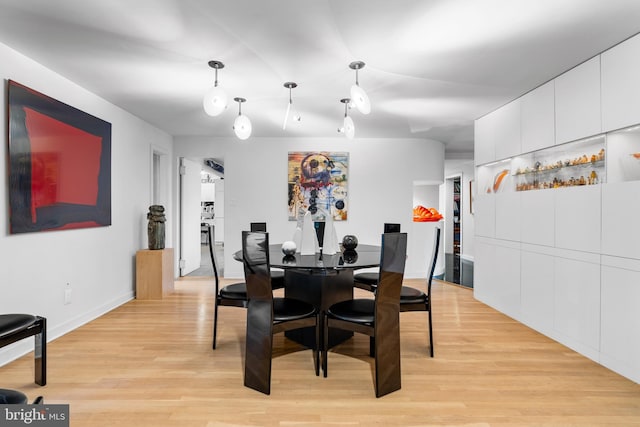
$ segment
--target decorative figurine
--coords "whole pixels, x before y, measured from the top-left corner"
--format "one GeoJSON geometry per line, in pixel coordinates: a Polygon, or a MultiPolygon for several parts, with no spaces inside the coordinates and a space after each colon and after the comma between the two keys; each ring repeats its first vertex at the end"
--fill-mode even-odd
{"type": "Polygon", "coordinates": [[[166,219],[164,213],[165,208],[161,205],[150,205],[148,215],[147,213],[148,225],[148,246],[150,250],[165,249],[165,223],[166,219]]]}
{"type": "Polygon", "coordinates": [[[345,251],[346,250],[353,250],[357,247],[358,243],[356,236],[352,235],[345,235],[343,238],[342,245],[345,251]]]}

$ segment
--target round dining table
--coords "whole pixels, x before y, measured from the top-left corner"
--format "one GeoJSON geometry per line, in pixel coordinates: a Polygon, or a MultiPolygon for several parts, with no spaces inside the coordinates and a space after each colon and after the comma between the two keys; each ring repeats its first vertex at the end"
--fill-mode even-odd
{"type": "MultiPolygon", "coordinates": [[[[335,303],[353,298],[353,272],[357,269],[379,267],[381,246],[360,244],[353,250],[343,250],[334,254],[318,253],[311,255],[304,255],[297,253],[288,256],[283,253],[281,244],[270,244],[269,249],[269,260],[271,268],[279,268],[284,270],[285,282],[284,292],[286,297],[294,298],[311,303],[322,313],[335,303]]],[[[315,348],[315,332],[313,328],[304,328],[284,333],[287,337],[308,347],[315,348]]],[[[350,338],[354,333],[336,329],[329,329],[329,348],[350,338]]],[[[242,261],[242,252],[238,251],[234,255],[235,260],[242,261]]],[[[322,336],[319,344],[323,343],[322,336]]]]}

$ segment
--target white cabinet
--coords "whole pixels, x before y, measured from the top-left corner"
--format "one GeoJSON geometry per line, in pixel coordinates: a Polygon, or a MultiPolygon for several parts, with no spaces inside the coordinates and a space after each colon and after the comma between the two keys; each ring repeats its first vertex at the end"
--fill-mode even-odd
{"type": "Polygon", "coordinates": [[[640,181],[633,181],[629,182],[610,183],[602,185],[602,254],[636,259],[640,260],[640,221],[638,221],[638,214],[640,210],[640,181]]]}
{"type": "Polygon", "coordinates": [[[550,247],[554,247],[555,237],[555,192],[546,190],[520,192],[521,196],[521,239],[523,243],[542,245],[550,247]]]}
{"type": "Polygon", "coordinates": [[[521,212],[521,192],[507,192],[501,193],[495,195],[495,238],[500,239],[514,241],[521,241],[521,221],[522,217],[521,212]]]}
{"type": "Polygon", "coordinates": [[[495,117],[493,122],[495,139],[495,159],[499,160],[511,157],[521,153],[521,99],[516,99],[492,113],[495,117]]]}
{"type": "Polygon", "coordinates": [[[640,384],[640,329],[640,261],[613,259],[609,257],[603,257],[602,276],[602,295],[601,308],[602,312],[601,341],[601,363],[606,366],[640,384]]]}
{"type": "Polygon", "coordinates": [[[493,114],[489,114],[476,120],[474,127],[474,160],[476,165],[480,165],[491,162],[495,160],[495,147],[494,143],[495,139],[494,133],[495,127],[493,124],[494,118],[493,114]]]}
{"type": "Polygon", "coordinates": [[[554,266],[555,262],[552,249],[545,247],[536,247],[532,245],[523,245],[521,255],[521,311],[523,323],[547,335],[552,335],[554,314],[554,266]]]}
{"type": "Polygon", "coordinates": [[[555,143],[555,124],[554,99],[555,93],[553,80],[533,90],[522,97],[521,113],[521,151],[525,153],[553,146],[555,143]]]}
{"type": "Polygon", "coordinates": [[[590,358],[596,360],[600,345],[600,273],[599,256],[586,257],[581,253],[565,253],[555,257],[554,276],[555,289],[554,296],[554,330],[561,342],[590,358]],[[575,255],[575,259],[569,258],[575,255]]]}
{"type": "Polygon", "coordinates": [[[474,200],[475,208],[474,220],[475,224],[475,232],[476,236],[491,237],[495,237],[495,232],[496,210],[495,199],[494,195],[478,194],[474,200]]]}
{"type": "Polygon", "coordinates": [[[640,36],[636,36],[604,52],[601,56],[602,68],[602,123],[604,132],[640,123],[640,36]]]}
{"type": "Polygon", "coordinates": [[[555,108],[556,144],[575,140],[600,133],[602,129],[601,122],[600,76],[600,55],[555,78],[555,108]]]}
{"type": "Polygon", "coordinates": [[[555,235],[555,247],[587,252],[599,253],[601,245],[600,237],[601,221],[601,185],[596,185],[589,186],[555,189],[555,235]]]}
{"type": "Polygon", "coordinates": [[[492,300],[492,296],[495,291],[494,286],[496,274],[496,269],[495,246],[490,239],[480,237],[476,237],[474,244],[476,251],[474,258],[474,285],[473,290],[475,298],[490,305],[489,301],[492,300]]]}

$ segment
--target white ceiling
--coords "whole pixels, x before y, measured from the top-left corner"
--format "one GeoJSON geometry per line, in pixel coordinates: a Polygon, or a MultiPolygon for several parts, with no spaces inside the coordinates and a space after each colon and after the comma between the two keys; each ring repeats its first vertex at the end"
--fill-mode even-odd
{"type": "Polygon", "coordinates": [[[360,86],[367,91],[372,103],[372,114],[365,116],[353,109],[349,112],[356,124],[356,137],[431,138],[445,142],[448,155],[472,150],[473,120],[640,31],[640,0],[216,0],[0,0],[0,41],[172,135],[233,136],[232,124],[238,110],[234,101],[220,117],[208,117],[202,109],[202,96],[214,79],[214,71],[206,63],[218,59],[226,64],[217,77],[229,96],[248,98],[242,109],[253,123],[253,137],[335,137],[345,111],[339,99],[347,97],[356,75],[347,65],[358,59],[367,64],[359,73],[360,86]],[[302,115],[302,122],[281,129],[288,99],[287,81],[298,82],[292,100],[302,115]]]}

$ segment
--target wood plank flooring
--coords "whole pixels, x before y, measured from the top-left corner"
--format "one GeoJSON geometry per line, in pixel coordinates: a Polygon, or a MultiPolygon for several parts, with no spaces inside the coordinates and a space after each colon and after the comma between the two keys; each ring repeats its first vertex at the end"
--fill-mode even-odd
{"type": "MultiPolygon", "coordinates": [[[[373,387],[373,362],[368,355],[368,337],[358,336],[329,352],[329,378],[315,377],[311,353],[279,335],[275,344],[270,397],[243,387],[243,346],[246,310],[221,306],[217,351],[212,350],[213,284],[210,279],[177,280],[175,293],[161,301],[133,301],[50,343],[48,385],[40,388],[33,383],[32,353],[0,368],[0,387],[20,389],[32,399],[43,394],[46,403],[69,403],[72,427],[133,426],[138,427],[289,426],[640,426],[640,385],[626,379],[474,300],[471,290],[439,281],[434,282],[435,359],[429,358],[425,313],[401,313],[402,390],[376,400],[373,387]]],[[[408,280],[407,284],[423,287],[423,282],[408,280]]]]}

